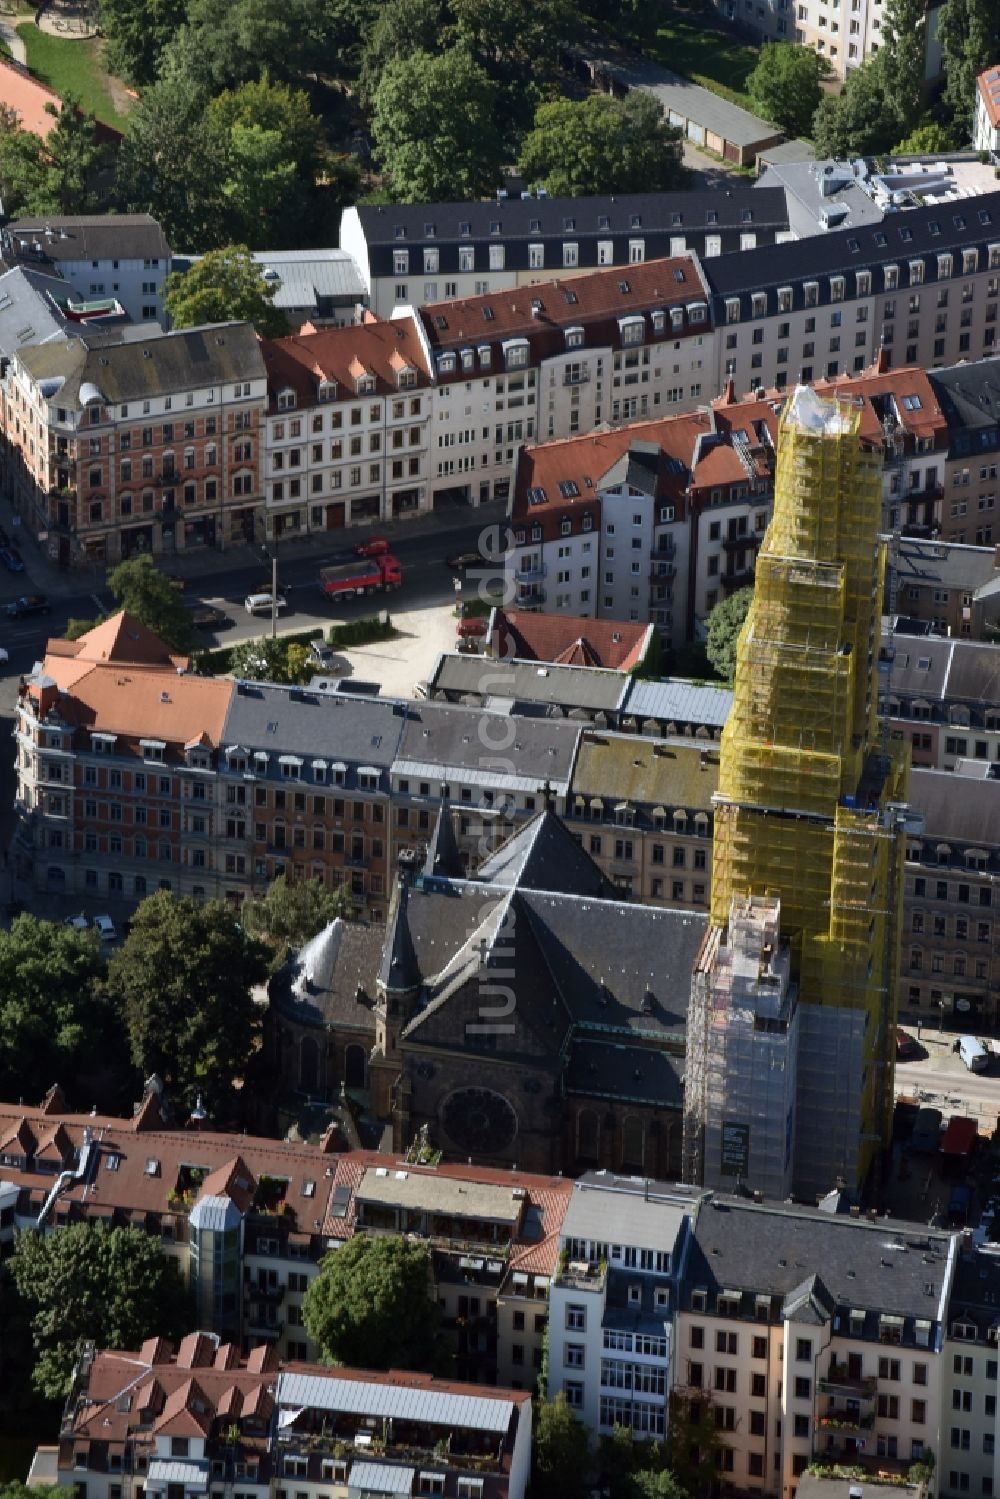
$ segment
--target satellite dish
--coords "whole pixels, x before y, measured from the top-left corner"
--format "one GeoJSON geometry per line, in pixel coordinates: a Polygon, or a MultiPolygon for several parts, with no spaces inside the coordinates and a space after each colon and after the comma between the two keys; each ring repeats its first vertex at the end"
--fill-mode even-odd
{"type": "Polygon", "coordinates": [[[972,1009],[971,1002],[965,998],[961,998],[955,1001],[955,1010],[961,1013],[966,1013],[972,1009]]]}

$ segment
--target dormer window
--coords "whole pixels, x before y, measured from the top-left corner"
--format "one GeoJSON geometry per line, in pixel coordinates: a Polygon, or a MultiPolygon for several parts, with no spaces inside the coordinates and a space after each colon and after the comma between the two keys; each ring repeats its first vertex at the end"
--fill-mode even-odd
{"type": "Polygon", "coordinates": [[[336,382],[326,378],[319,380],[317,395],[319,402],[329,402],[336,398],[336,382]]]}
{"type": "Polygon", "coordinates": [[[277,405],[279,410],[287,410],[294,409],[296,405],[296,396],[294,391],[287,387],[279,391],[277,398],[277,405]]]}
{"type": "Polygon", "coordinates": [[[525,368],[528,363],[529,345],[527,339],[507,340],[503,345],[506,367],[510,369],[525,368]]]}
{"type": "Polygon", "coordinates": [[[446,353],[438,356],[438,371],[442,374],[450,374],[455,372],[456,364],[456,357],[454,353],[446,353]]]}
{"type": "Polygon", "coordinates": [[[93,732],[91,736],[91,748],[93,753],[97,755],[108,755],[114,752],[116,741],[116,735],[103,732],[93,732]]]}
{"type": "Polygon", "coordinates": [[[651,317],[654,333],[661,334],[665,331],[666,315],[664,311],[658,309],[651,312],[651,317]]]}
{"type": "Polygon", "coordinates": [[[478,345],[477,351],[481,367],[488,368],[491,366],[492,358],[492,350],[489,344],[478,345]]]}
{"type": "Polygon", "coordinates": [[[635,346],[643,343],[645,338],[645,322],[643,316],[631,316],[618,319],[621,341],[623,346],[635,346]]]}
{"type": "Polygon", "coordinates": [[[398,376],[398,388],[403,389],[415,388],[417,381],[417,376],[416,371],[412,366],[407,366],[400,370],[398,376]]]}
{"type": "Polygon", "coordinates": [[[583,347],[584,343],[584,331],[582,327],[576,326],[565,329],[565,344],[567,349],[574,349],[583,347]]]}
{"type": "Polygon", "coordinates": [[[165,755],[166,743],[160,740],[146,739],[140,739],[139,743],[143,753],[144,760],[162,763],[165,755]]]}
{"type": "Polygon", "coordinates": [[[464,371],[473,371],[475,364],[475,352],[470,348],[461,350],[461,355],[462,367],[464,371]]]}
{"type": "Polygon", "coordinates": [[[376,384],[375,376],[368,374],[364,374],[358,378],[356,386],[357,394],[362,395],[370,395],[375,392],[376,384]]]}

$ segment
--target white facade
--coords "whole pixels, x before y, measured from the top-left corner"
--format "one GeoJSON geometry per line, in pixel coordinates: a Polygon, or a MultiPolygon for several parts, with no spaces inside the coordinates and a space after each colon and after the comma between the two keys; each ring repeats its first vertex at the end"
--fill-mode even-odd
{"type": "Polygon", "coordinates": [[[979,76],[977,83],[973,127],[973,146],[980,151],[995,152],[1000,151],[1000,69],[992,66],[979,76]]]}

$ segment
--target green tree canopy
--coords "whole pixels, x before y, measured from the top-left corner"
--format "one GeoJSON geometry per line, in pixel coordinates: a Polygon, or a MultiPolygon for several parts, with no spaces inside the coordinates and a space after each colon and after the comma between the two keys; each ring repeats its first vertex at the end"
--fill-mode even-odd
{"type": "Polygon", "coordinates": [[[435,54],[420,52],[390,61],[375,92],[372,126],[376,152],[391,180],[393,193],[401,201],[443,201],[478,197],[493,191],[500,181],[502,162],[501,122],[497,118],[497,88],[481,65],[463,48],[457,47],[435,54]]]}
{"type": "Polygon", "coordinates": [[[622,101],[606,94],[593,94],[579,102],[561,100],[541,105],[535,115],[534,127],[523,142],[519,165],[527,183],[544,187],[551,195],[583,195],[619,192],[664,191],[685,185],[688,176],[682,162],[681,133],[665,121],[660,105],[651,95],[633,90],[622,101]]]}
{"type": "Polygon", "coordinates": [[[149,556],[143,555],[120,563],[109,572],[107,580],[108,587],[123,609],[137,618],[149,629],[174,650],[181,652],[189,651],[195,636],[190,614],[183,604],[178,590],[165,575],[157,569],[149,556]]]}
{"type": "Polygon", "coordinates": [[[56,214],[60,211],[58,195],[49,178],[49,164],[40,137],[20,128],[20,117],[15,109],[0,102],[0,196],[5,214],[12,216],[56,214]]]}
{"type": "Polygon", "coordinates": [[[896,145],[892,154],[907,155],[931,154],[952,149],[954,145],[954,132],[937,121],[928,121],[913,128],[907,136],[896,145]]]}
{"type": "Polygon", "coordinates": [[[64,1397],[69,1390],[73,1368],[83,1341],[93,1340],[99,1348],[135,1349],[151,1335],[174,1336],[185,1327],[186,1300],[175,1263],[164,1254],[159,1241],[141,1229],[77,1223],[44,1236],[33,1230],[18,1235],[10,1268],[17,1291],[29,1310],[36,1359],[32,1376],[36,1388],[48,1398],[64,1397]]]}
{"type": "Polygon", "coordinates": [[[817,156],[843,158],[888,152],[902,132],[901,118],[886,84],[883,59],[880,53],[849,73],[840,96],[825,93],[813,118],[813,135],[817,156]]]}
{"type": "Polygon", "coordinates": [[[706,655],[717,673],[731,685],[735,677],[737,639],[753,599],[753,587],[744,587],[719,602],[711,611],[706,622],[707,628],[706,655]]]}
{"type": "Polygon", "coordinates": [[[185,0],[100,0],[101,27],[107,40],[106,62],[111,71],[137,84],[148,85],[155,80],[161,54],[184,20],[186,12],[185,0]]]}
{"type": "Polygon", "coordinates": [[[129,119],[128,128],[119,153],[116,186],[117,199],[131,211],[148,211],[159,220],[169,240],[180,252],[211,249],[225,242],[225,203],[221,192],[226,173],[220,140],[211,132],[206,115],[207,93],[193,78],[183,74],[163,77],[144,91],[129,119]]]}
{"type": "Polygon", "coordinates": [[[45,139],[44,148],[48,172],[48,186],[58,200],[60,212],[66,214],[83,214],[101,211],[106,201],[106,189],[101,180],[101,174],[110,166],[111,154],[108,146],[97,140],[95,117],[82,110],[76,97],[68,92],[63,96],[61,108],[48,103],[45,110],[55,118],[55,124],[45,139]]]}
{"type": "Polygon", "coordinates": [[[82,1077],[94,1078],[116,1064],[128,1064],[119,1040],[115,1015],[97,993],[99,982],[105,967],[96,935],[22,913],[7,930],[0,930],[0,1097],[25,1097],[37,1103],[52,1084],[60,1083],[69,1094],[82,1077]]]}
{"type": "Polygon", "coordinates": [[[201,1093],[210,1109],[223,1111],[231,1105],[234,1085],[242,1077],[258,1042],[259,1020],[250,990],[268,976],[267,948],[243,931],[230,908],[218,900],[201,905],[189,897],[176,898],[161,889],[140,904],[128,936],[108,964],[106,991],[125,1023],[134,1062],[146,1074],[159,1073],[171,1094],[190,1107],[201,1093]]]}
{"type": "Polygon", "coordinates": [[[585,1492],[589,1461],[586,1429],[567,1403],[565,1393],[560,1391],[554,1400],[544,1402],[537,1407],[534,1433],[533,1456],[534,1474],[532,1488],[544,1494],[547,1499],[581,1499],[585,1492]]]}
{"type": "Polygon", "coordinates": [[[251,936],[298,947],[314,936],[337,917],[349,917],[354,910],[347,885],[331,890],[319,879],[289,881],[285,875],[279,875],[269,886],[264,896],[245,898],[241,908],[241,924],[251,936]]]}
{"type": "Polygon", "coordinates": [[[246,245],[237,244],[208,252],[187,271],[172,273],[164,282],[164,306],[173,326],[181,328],[212,322],[247,320],[264,336],[277,336],[288,329],[282,316],[273,305],[275,288],[265,280],[261,266],[255,261],[246,245]]]}
{"type": "Polygon", "coordinates": [[[926,0],[885,0],[881,25],[882,45],[880,52],[886,89],[904,132],[911,129],[919,118],[924,90],[926,35],[926,0]]]}
{"type": "Polygon", "coordinates": [[[826,59],[809,47],[787,43],[764,43],[756,66],[747,78],[746,90],[763,117],[776,123],[791,135],[801,135],[808,131],[821,98],[821,80],[829,75],[831,71],[826,59]]]}
{"type": "Polygon", "coordinates": [[[263,681],[283,683],[288,681],[288,643],[280,638],[262,637],[241,642],[232,648],[229,657],[229,672],[234,677],[251,681],[263,681]]]}
{"type": "Polygon", "coordinates": [[[944,78],[943,103],[950,116],[958,139],[964,143],[970,139],[975,106],[976,82],[979,73],[1000,56],[1000,10],[994,0],[947,0],[938,13],[937,39],[941,47],[944,78]]]}
{"type": "Polygon", "coordinates": [[[429,1252],[426,1245],[391,1236],[370,1239],[360,1233],[323,1259],[318,1276],[309,1285],[302,1303],[303,1322],[311,1338],[318,1343],[327,1362],[379,1369],[395,1367],[427,1370],[437,1363],[438,1309],[431,1296],[429,1252]]]}
{"type": "Polygon", "coordinates": [[[371,105],[383,73],[391,61],[418,53],[432,54],[439,48],[446,23],[445,0],[385,0],[380,9],[365,39],[360,71],[359,92],[366,104],[371,105]]]}

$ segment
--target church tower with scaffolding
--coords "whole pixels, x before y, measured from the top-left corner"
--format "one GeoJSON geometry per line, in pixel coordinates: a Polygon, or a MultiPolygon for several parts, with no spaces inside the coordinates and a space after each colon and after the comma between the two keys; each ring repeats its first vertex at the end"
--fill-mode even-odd
{"type": "Polygon", "coordinates": [[[881,461],[861,443],[859,413],[848,398],[827,400],[800,386],[786,406],[780,425],[773,518],[757,561],[754,599],[738,643],[733,707],[722,737],[719,788],[716,795],[711,924],[693,974],[685,1078],[684,1169],[686,1180],[810,1199],[839,1185],[860,1196],[891,1130],[907,761],[878,722],[880,631],[887,551],[879,535],[881,461]]]}

